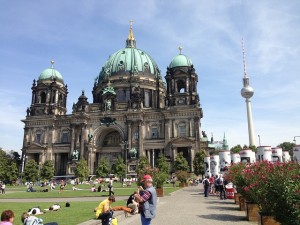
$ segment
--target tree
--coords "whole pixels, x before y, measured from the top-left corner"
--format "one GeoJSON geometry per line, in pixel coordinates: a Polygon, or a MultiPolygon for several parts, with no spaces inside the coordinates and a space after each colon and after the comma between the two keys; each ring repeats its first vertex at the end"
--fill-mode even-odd
{"type": "Polygon", "coordinates": [[[239,153],[242,149],[241,145],[237,145],[233,147],[229,150],[233,153],[239,153]]]}
{"type": "Polygon", "coordinates": [[[44,164],[43,164],[41,169],[40,172],[40,178],[41,180],[45,180],[47,181],[53,178],[54,176],[54,165],[53,161],[49,160],[46,160],[44,164]]]}
{"type": "Polygon", "coordinates": [[[207,154],[203,151],[200,151],[195,154],[195,157],[193,162],[194,172],[197,176],[201,174],[202,176],[202,178],[205,173],[205,167],[204,158],[206,155],[207,154]]]}
{"type": "Polygon", "coordinates": [[[104,157],[100,159],[99,165],[96,171],[96,175],[99,177],[104,178],[104,177],[108,177],[108,176],[110,172],[110,168],[108,160],[106,157],[104,157]]]}
{"type": "Polygon", "coordinates": [[[17,166],[16,162],[12,162],[8,167],[7,174],[7,179],[10,183],[15,184],[18,178],[19,171],[17,166]]]}
{"type": "Polygon", "coordinates": [[[19,153],[13,150],[10,150],[7,155],[11,161],[11,162],[15,162],[18,169],[19,167],[20,169],[22,162],[21,157],[19,153]]]}
{"type": "Polygon", "coordinates": [[[115,163],[114,169],[114,173],[119,177],[125,177],[126,173],[126,164],[124,162],[123,158],[120,156],[119,155],[115,163]]]}
{"type": "Polygon", "coordinates": [[[160,154],[160,155],[157,162],[157,167],[160,171],[165,173],[168,174],[169,174],[169,163],[167,162],[167,158],[162,154],[160,154]]]}
{"type": "Polygon", "coordinates": [[[291,156],[292,159],[293,157],[293,147],[295,147],[295,144],[291,142],[284,142],[280,144],[276,147],[281,147],[283,151],[289,151],[289,153],[291,156]]]}
{"type": "Polygon", "coordinates": [[[82,159],[77,163],[74,173],[75,171],[75,176],[79,178],[80,182],[82,182],[87,179],[90,173],[90,172],[87,165],[87,161],[83,159],[82,159]]]}
{"type": "Polygon", "coordinates": [[[0,180],[6,180],[7,178],[8,161],[7,158],[6,153],[1,147],[0,149],[0,180]]]}
{"type": "Polygon", "coordinates": [[[176,157],[174,164],[174,167],[175,171],[187,171],[189,170],[189,166],[187,161],[184,157],[182,152],[180,152],[176,157]]]}
{"type": "Polygon", "coordinates": [[[37,180],[38,176],[38,166],[35,160],[33,159],[29,159],[25,166],[24,170],[24,174],[23,179],[24,177],[25,181],[29,181],[33,182],[37,180]]]}
{"type": "Polygon", "coordinates": [[[163,188],[163,185],[164,183],[167,179],[169,175],[169,163],[167,161],[166,157],[162,154],[160,154],[160,158],[159,156],[157,163],[157,168],[158,170],[156,174],[155,173],[154,181],[156,185],[157,188],[163,188]]]}

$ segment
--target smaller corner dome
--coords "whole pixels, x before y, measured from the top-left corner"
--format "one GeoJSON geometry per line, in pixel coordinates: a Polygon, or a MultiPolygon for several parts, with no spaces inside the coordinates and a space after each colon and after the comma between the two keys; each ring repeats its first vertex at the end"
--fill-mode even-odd
{"type": "Polygon", "coordinates": [[[192,66],[193,63],[192,63],[191,59],[187,56],[183,54],[178,54],[178,55],[174,57],[169,65],[169,68],[180,67],[188,66],[192,66]]]}
{"type": "Polygon", "coordinates": [[[44,70],[40,75],[38,79],[40,81],[52,80],[55,79],[63,83],[63,78],[60,72],[59,72],[53,68],[48,68],[44,70]]]}

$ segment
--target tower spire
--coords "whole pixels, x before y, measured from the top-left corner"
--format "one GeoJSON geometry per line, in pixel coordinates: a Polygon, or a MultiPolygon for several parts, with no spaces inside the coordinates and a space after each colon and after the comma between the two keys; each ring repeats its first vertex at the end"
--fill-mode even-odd
{"type": "Polygon", "coordinates": [[[135,48],[136,46],[136,42],[134,37],[133,32],[132,26],[133,20],[128,21],[130,22],[130,26],[129,33],[128,37],[126,41],[126,47],[128,47],[135,48]]]}
{"type": "Polygon", "coordinates": [[[242,37],[242,48],[243,58],[244,72],[244,78],[248,77],[247,76],[246,65],[246,58],[245,54],[244,41],[242,37]]]}

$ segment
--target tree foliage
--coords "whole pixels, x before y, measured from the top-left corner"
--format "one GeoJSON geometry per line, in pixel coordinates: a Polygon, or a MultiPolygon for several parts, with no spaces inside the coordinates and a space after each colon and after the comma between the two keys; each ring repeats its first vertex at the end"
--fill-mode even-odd
{"type": "Polygon", "coordinates": [[[229,150],[233,153],[239,153],[242,149],[241,145],[237,145],[233,147],[229,150]]]}
{"type": "Polygon", "coordinates": [[[48,180],[52,179],[54,176],[54,166],[53,161],[49,160],[46,160],[44,164],[42,166],[40,170],[40,179],[43,180],[47,181],[48,180]]]}
{"type": "Polygon", "coordinates": [[[19,172],[16,162],[12,162],[9,166],[8,164],[7,177],[7,181],[8,181],[13,184],[16,183],[16,182],[18,178],[19,172]]]}
{"type": "Polygon", "coordinates": [[[206,155],[207,154],[203,151],[200,151],[195,154],[194,160],[193,162],[194,172],[196,175],[200,175],[201,173],[202,177],[205,173],[205,167],[204,158],[206,155]]]}
{"type": "Polygon", "coordinates": [[[1,147],[0,150],[0,180],[6,180],[7,169],[8,163],[6,153],[1,147]]]}
{"type": "Polygon", "coordinates": [[[289,151],[289,153],[291,156],[292,159],[293,157],[293,148],[295,145],[295,143],[289,142],[284,142],[280,144],[279,143],[278,147],[281,147],[283,151],[289,151]]]}
{"type": "Polygon", "coordinates": [[[177,154],[174,164],[174,170],[177,171],[187,171],[189,170],[189,166],[187,161],[184,157],[182,152],[181,152],[177,154]]]}
{"type": "Polygon", "coordinates": [[[33,159],[29,159],[25,166],[24,170],[24,174],[23,179],[26,181],[34,182],[37,181],[38,175],[38,166],[35,160],[33,159]]]}
{"type": "Polygon", "coordinates": [[[126,164],[124,162],[123,158],[120,156],[119,155],[115,163],[114,169],[114,173],[119,177],[125,177],[126,173],[126,164]]]}
{"type": "Polygon", "coordinates": [[[99,177],[103,178],[108,177],[108,176],[110,172],[110,167],[108,159],[105,157],[104,157],[100,159],[99,165],[96,171],[96,175],[99,177]]]}
{"type": "Polygon", "coordinates": [[[90,172],[88,168],[87,161],[83,159],[82,158],[79,162],[78,160],[74,173],[75,171],[75,176],[79,178],[80,182],[82,182],[87,179],[90,173],[90,172]]]}
{"type": "Polygon", "coordinates": [[[157,167],[158,171],[155,177],[154,176],[154,180],[156,183],[156,187],[158,188],[162,188],[164,183],[167,179],[169,175],[170,167],[169,163],[167,162],[167,158],[162,154],[160,154],[160,155],[157,162],[157,167]]]}

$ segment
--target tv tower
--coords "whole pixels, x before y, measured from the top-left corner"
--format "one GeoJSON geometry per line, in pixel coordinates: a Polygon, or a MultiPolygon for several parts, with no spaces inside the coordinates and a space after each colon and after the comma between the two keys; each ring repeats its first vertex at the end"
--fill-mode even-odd
{"type": "Polygon", "coordinates": [[[252,116],[251,102],[250,98],[252,97],[254,93],[254,89],[249,85],[249,78],[247,75],[246,69],[246,65],[245,52],[243,38],[242,40],[242,44],[243,60],[244,70],[243,87],[241,90],[241,96],[245,98],[247,110],[248,127],[249,143],[249,147],[251,146],[255,146],[254,132],[252,116]]]}

